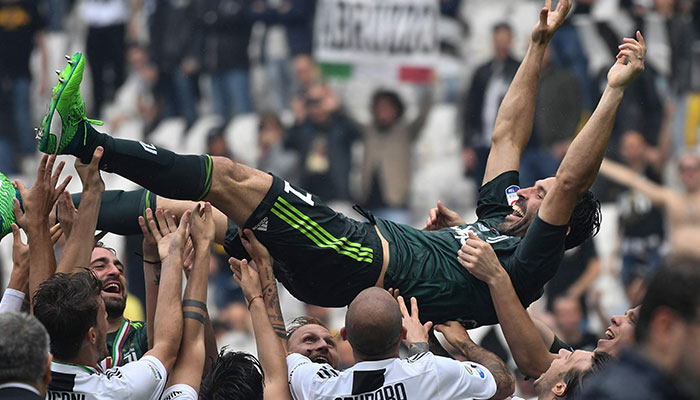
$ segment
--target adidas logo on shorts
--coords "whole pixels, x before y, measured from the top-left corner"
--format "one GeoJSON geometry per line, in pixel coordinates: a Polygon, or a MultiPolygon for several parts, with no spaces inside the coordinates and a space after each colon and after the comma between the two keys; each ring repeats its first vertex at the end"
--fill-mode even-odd
{"type": "Polygon", "coordinates": [[[258,224],[253,227],[254,232],[255,231],[259,231],[266,232],[268,227],[268,217],[264,217],[258,224]]]}

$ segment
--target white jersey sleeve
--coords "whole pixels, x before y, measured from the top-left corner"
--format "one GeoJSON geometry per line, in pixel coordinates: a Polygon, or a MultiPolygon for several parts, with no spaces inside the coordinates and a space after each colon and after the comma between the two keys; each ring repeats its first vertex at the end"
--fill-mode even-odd
{"type": "Polygon", "coordinates": [[[450,359],[442,357],[435,357],[435,365],[438,375],[440,391],[443,398],[462,398],[489,399],[495,394],[497,389],[495,380],[490,371],[481,365],[473,362],[460,362],[450,359]]]}
{"type": "Polygon", "coordinates": [[[119,369],[125,380],[129,383],[131,395],[132,399],[150,399],[155,400],[159,399],[167,380],[167,371],[161,362],[155,357],[147,355],[137,361],[129,363],[119,369]]]}
{"type": "Polygon", "coordinates": [[[308,399],[314,398],[313,393],[311,390],[313,384],[314,378],[319,370],[323,368],[326,364],[313,363],[310,359],[300,354],[292,353],[287,356],[288,376],[288,380],[292,396],[295,400],[308,399]]]}
{"type": "Polygon", "coordinates": [[[165,389],[165,390],[159,400],[198,400],[198,393],[191,386],[184,384],[175,384],[165,389]]]}

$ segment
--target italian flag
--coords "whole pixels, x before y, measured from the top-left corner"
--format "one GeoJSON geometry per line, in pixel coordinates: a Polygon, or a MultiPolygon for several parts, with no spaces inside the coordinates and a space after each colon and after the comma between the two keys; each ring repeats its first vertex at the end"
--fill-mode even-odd
{"type": "Polygon", "coordinates": [[[323,78],[328,79],[346,80],[355,79],[372,80],[384,82],[400,82],[418,84],[425,84],[433,82],[435,77],[435,73],[432,67],[401,65],[372,64],[364,63],[359,64],[319,62],[323,78]]]}

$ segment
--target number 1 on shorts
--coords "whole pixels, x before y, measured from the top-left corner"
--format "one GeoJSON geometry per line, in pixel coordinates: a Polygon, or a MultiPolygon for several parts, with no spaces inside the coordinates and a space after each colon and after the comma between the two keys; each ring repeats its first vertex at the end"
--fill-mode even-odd
{"type": "Polygon", "coordinates": [[[311,193],[306,193],[305,195],[293,188],[289,182],[285,181],[284,180],[285,184],[284,191],[287,193],[292,193],[303,201],[311,206],[314,206],[314,202],[313,202],[311,193]]]}

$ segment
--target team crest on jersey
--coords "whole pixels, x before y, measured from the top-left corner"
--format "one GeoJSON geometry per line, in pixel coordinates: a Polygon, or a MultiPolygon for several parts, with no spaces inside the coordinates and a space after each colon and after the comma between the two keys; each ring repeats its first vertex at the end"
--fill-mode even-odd
{"type": "Polygon", "coordinates": [[[512,186],[508,186],[505,190],[505,194],[508,205],[512,206],[518,199],[517,191],[521,188],[519,186],[515,185],[510,185],[512,186]]]}

